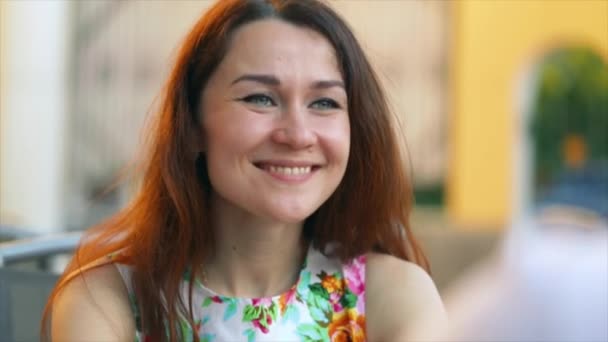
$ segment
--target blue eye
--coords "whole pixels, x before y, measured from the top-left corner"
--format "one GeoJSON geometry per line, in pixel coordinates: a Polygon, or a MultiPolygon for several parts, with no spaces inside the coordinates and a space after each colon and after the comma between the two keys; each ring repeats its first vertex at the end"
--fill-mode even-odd
{"type": "Polygon", "coordinates": [[[276,105],[272,98],[266,95],[260,94],[253,94],[248,96],[247,96],[240,99],[240,101],[258,106],[267,107],[273,106],[276,105]]]}
{"type": "Polygon", "coordinates": [[[311,107],[317,109],[325,110],[326,109],[335,109],[340,108],[340,105],[335,101],[331,99],[327,98],[323,98],[312,103],[311,107]]]}

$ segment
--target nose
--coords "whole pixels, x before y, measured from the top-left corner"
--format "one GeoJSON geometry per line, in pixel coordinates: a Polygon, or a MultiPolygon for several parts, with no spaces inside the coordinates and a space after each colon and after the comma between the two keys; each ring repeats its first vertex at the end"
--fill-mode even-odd
{"type": "Polygon", "coordinates": [[[279,144],[286,145],[294,149],[305,149],[315,144],[317,137],[308,120],[306,110],[291,105],[290,108],[286,108],[281,115],[277,128],[273,131],[272,136],[273,141],[279,144]]]}

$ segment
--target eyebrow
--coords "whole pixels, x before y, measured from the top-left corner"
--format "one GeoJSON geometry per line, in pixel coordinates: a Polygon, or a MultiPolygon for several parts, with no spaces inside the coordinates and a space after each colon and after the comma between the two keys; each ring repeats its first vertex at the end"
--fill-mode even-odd
{"type": "MultiPolygon", "coordinates": [[[[266,85],[275,86],[281,85],[278,78],[272,75],[262,74],[246,74],[237,78],[231,82],[231,85],[244,81],[249,81],[261,83],[266,85]]],[[[320,80],[322,81],[317,81],[312,84],[311,88],[316,89],[326,89],[334,87],[339,87],[345,90],[345,86],[343,82],[339,80],[320,80]]]]}
{"type": "Polygon", "coordinates": [[[251,81],[260,83],[268,85],[276,86],[280,84],[280,82],[276,77],[271,75],[257,74],[245,74],[232,81],[231,85],[233,85],[239,82],[246,81],[251,81]]]}
{"type": "Polygon", "coordinates": [[[312,88],[317,89],[326,89],[334,87],[339,87],[345,90],[345,86],[343,82],[339,80],[325,80],[321,81],[318,81],[313,84],[312,88]]]}

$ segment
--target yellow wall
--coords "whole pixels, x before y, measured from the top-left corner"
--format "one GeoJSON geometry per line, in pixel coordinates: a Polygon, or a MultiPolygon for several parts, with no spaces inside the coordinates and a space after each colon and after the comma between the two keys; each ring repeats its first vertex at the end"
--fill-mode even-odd
{"type": "Polygon", "coordinates": [[[557,46],[573,44],[588,44],[608,56],[608,0],[528,0],[524,1],[502,0],[464,0],[453,2],[453,22],[451,36],[451,90],[452,98],[450,118],[450,164],[448,180],[447,206],[450,217],[457,223],[470,227],[502,227],[510,217],[513,194],[513,154],[515,121],[517,117],[514,99],[519,74],[544,53],[557,46]]]}

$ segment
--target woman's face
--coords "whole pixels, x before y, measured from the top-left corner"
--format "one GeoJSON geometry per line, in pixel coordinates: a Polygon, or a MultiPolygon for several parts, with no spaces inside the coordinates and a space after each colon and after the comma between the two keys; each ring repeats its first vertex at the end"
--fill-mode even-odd
{"type": "Polygon", "coordinates": [[[312,30],[298,27],[276,19],[268,19],[247,24],[235,31],[227,53],[203,91],[201,112],[204,136],[203,150],[206,155],[209,177],[214,191],[215,201],[229,208],[262,218],[291,223],[302,221],[322,205],[336,189],[344,175],[349,154],[350,134],[346,92],[333,47],[323,36],[312,30]]]}

